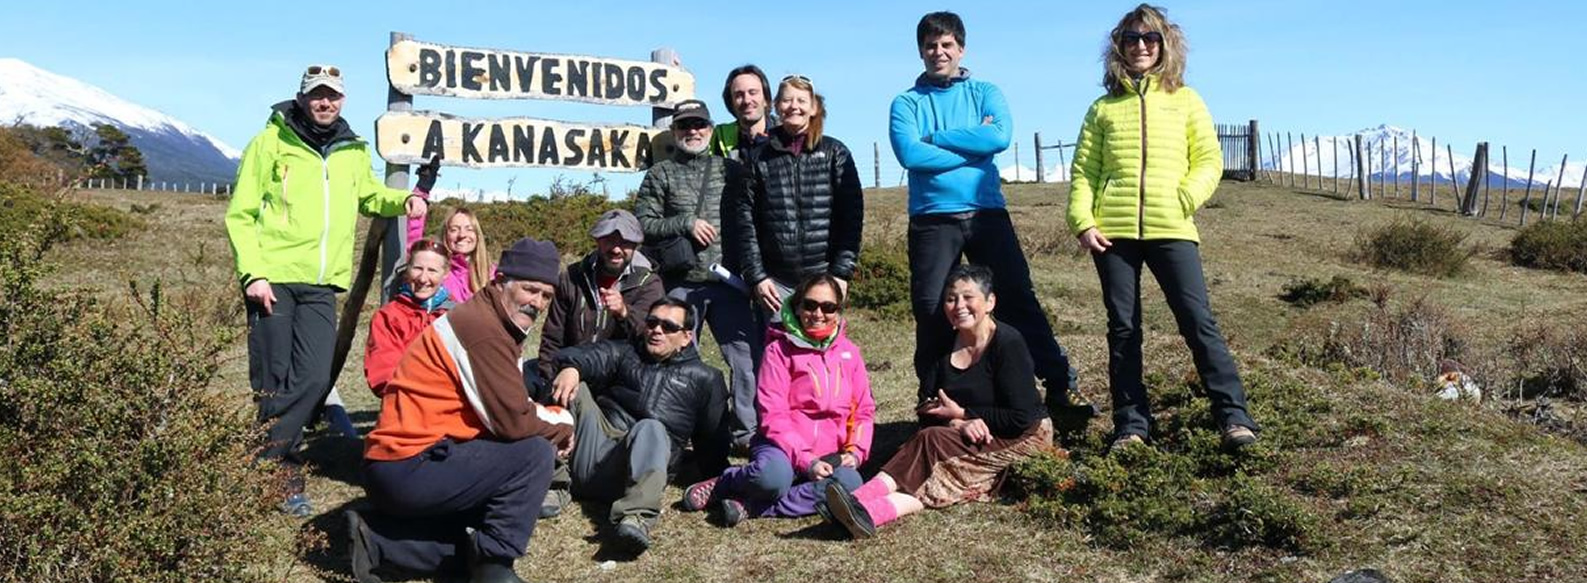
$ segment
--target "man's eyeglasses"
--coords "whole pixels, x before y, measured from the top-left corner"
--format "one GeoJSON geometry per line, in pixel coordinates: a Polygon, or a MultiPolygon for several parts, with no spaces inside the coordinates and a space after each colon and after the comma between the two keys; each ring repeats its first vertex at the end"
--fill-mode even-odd
{"type": "Polygon", "coordinates": [[[1126,31],[1121,34],[1120,41],[1122,47],[1132,47],[1144,40],[1148,46],[1160,46],[1163,41],[1163,35],[1158,32],[1152,32],[1142,33],[1134,31],[1126,31]]]}
{"type": "Polygon", "coordinates": [[[341,77],[341,72],[338,67],[332,66],[310,65],[312,66],[307,67],[306,72],[309,75],[319,75],[323,73],[332,77],[341,77]]]}
{"type": "Polygon", "coordinates": [[[657,316],[652,315],[646,317],[644,321],[647,329],[653,329],[659,327],[664,333],[673,334],[683,331],[684,327],[680,324],[657,316]]]}
{"type": "Polygon", "coordinates": [[[807,312],[815,312],[820,311],[829,314],[835,314],[839,312],[840,308],[839,303],[828,301],[818,301],[811,299],[803,299],[799,305],[800,309],[807,312]]]}

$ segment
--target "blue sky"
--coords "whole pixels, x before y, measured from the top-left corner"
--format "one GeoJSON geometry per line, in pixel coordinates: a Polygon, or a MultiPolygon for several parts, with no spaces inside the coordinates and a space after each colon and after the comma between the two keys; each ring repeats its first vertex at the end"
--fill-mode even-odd
{"type": "MultiPolygon", "coordinates": [[[[1100,92],[1100,47],[1107,31],[1135,2],[967,2],[930,6],[915,2],[852,2],[690,3],[559,2],[205,3],[154,1],[120,3],[30,2],[8,7],[0,26],[0,56],[16,57],[175,116],[241,149],[262,124],[270,104],[291,97],[304,64],[339,64],[349,75],[349,100],[344,113],[359,132],[372,137],[374,120],[385,108],[384,52],[391,30],[441,44],[644,59],[658,46],[677,49],[718,119],[725,115],[717,95],[726,70],[748,61],[761,65],[775,79],[794,71],[810,76],[829,102],[828,133],[851,146],[869,186],[873,141],[881,145],[884,186],[898,183],[899,171],[886,143],[887,105],[921,70],[913,39],[914,23],[927,10],[952,9],[964,16],[968,29],[966,65],[976,76],[999,84],[1011,102],[1022,164],[1032,166],[1031,133],[1041,131],[1046,142],[1073,140],[1086,107],[1100,92]]],[[[1202,94],[1220,123],[1259,119],[1265,129],[1332,135],[1386,123],[1416,129],[1469,154],[1478,139],[1521,151],[1537,147],[1540,164],[1587,157],[1587,117],[1574,105],[1587,95],[1587,68],[1576,61],[1580,49],[1575,30],[1587,13],[1580,3],[1522,0],[1499,3],[1413,1],[1274,2],[1238,0],[1166,3],[1169,16],[1183,26],[1191,45],[1188,80],[1202,94]]],[[[415,107],[481,117],[529,116],[574,121],[649,123],[649,109],[531,101],[485,102],[420,96],[415,107]]],[[[500,189],[517,176],[516,192],[540,188],[559,172],[538,170],[485,171],[444,170],[441,185],[500,189]]],[[[608,175],[616,193],[637,184],[637,176],[608,175]]]]}

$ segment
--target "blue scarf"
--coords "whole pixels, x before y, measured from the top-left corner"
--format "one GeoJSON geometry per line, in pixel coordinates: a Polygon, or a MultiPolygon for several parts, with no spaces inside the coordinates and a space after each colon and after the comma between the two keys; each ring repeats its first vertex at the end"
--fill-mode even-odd
{"type": "Polygon", "coordinates": [[[443,286],[438,286],[436,293],[426,300],[419,300],[413,293],[409,284],[403,283],[399,290],[399,294],[407,296],[427,312],[432,311],[440,307],[448,300],[449,294],[448,290],[443,286]]]}

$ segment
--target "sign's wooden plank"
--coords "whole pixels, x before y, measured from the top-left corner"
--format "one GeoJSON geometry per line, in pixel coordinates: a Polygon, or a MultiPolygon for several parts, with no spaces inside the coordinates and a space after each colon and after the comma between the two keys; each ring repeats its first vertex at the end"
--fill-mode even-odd
{"type": "Polygon", "coordinates": [[[378,152],[387,162],[397,164],[422,164],[441,151],[444,165],[473,168],[546,167],[618,172],[643,171],[649,167],[653,155],[665,156],[669,142],[667,129],[632,125],[581,124],[529,118],[485,119],[462,118],[443,113],[418,111],[414,112],[387,112],[376,121],[376,141],[378,152]]]}
{"type": "Polygon", "coordinates": [[[388,78],[393,87],[405,94],[494,99],[541,99],[575,101],[612,105],[669,107],[680,101],[695,98],[695,80],[692,74],[681,68],[658,63],[585,56],[457,47],[410,40],[392,44],[387,54],[388,78]]]}

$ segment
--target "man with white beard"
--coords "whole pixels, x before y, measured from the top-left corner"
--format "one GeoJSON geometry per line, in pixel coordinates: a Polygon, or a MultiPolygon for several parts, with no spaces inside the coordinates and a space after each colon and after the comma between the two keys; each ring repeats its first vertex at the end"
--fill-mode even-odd
{"type": "Polygon", "coordinates": [[[713,129],[707,105],[698,99],[677,103],[671,124],[676,149],[670,158],[655,163],[648,171],[638,191],[634,213],[639,219],[646,241],[645,252],[661,274],[669,296],[686,301],[696,312],[694,335],[698,337],[702,324],[708,325],[731,371],[730,384],[732,415],[729,425],[735,447],[746,448],[757,427],[755,398],[761,334],[756,325],[751,299],[742,281],[733,275],[739,271],[736,258],[724,255],[723,230],[734,228],[723,224],[723,207],[743,192],[745,176],[740,163],[708,152],[713,129]]]}

